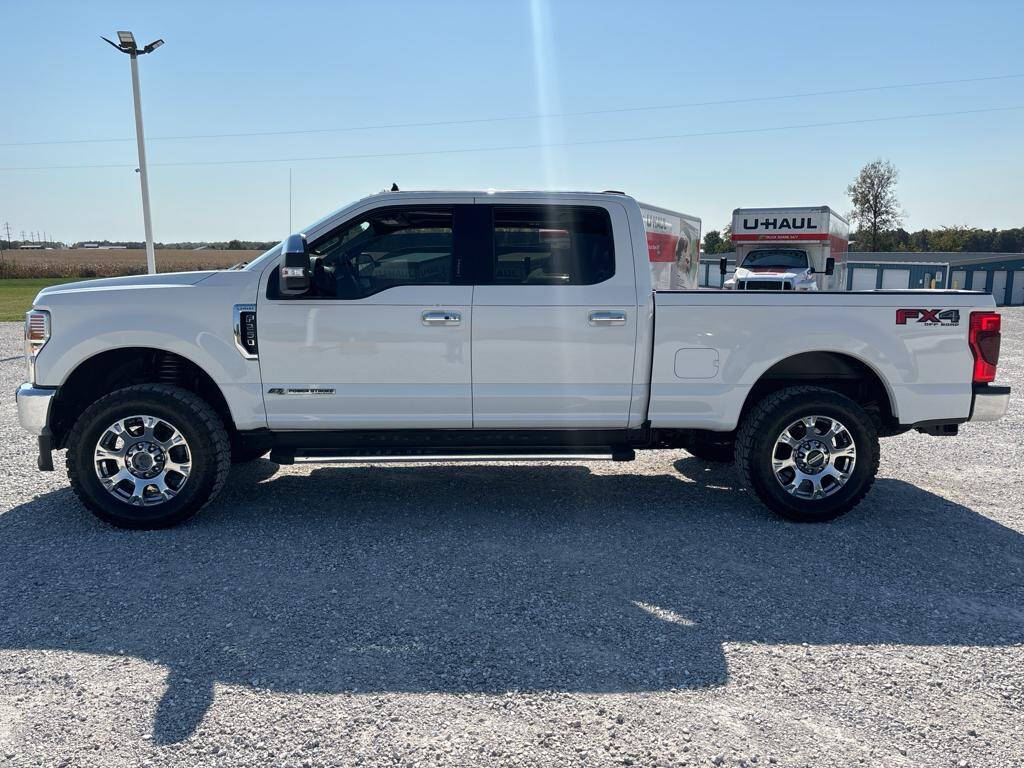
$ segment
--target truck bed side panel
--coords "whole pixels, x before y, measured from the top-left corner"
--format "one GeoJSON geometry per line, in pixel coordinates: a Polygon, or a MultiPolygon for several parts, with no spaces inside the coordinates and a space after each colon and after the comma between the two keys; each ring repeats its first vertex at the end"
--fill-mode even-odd
{"type": "Polygon", "coordinates": [[[741,292],[658,292],[655,296],[655,335],[649,415],[653,427],[686,427],[725,431],[735,429],[749,390],[772,365],[796,354],[819,351],[842,353],[864,363],[881,378],[899,423],[910,424],[928,420],[967,418],[971,408],[973,359],[966,340],[970,310],[994,308],[991,297],[967,292],[889,292],[748,295],[741,292]],[[942,325],[910,322],[897,325],[897,310],[901,308],[959,309],[959,323],[942,325]]]}

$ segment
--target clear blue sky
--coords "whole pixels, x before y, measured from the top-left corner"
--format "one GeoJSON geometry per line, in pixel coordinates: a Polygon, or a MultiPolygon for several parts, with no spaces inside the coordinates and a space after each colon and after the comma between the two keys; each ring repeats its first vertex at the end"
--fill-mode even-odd
{"type": "MultiPolygon", "coordinates": [[[[562,0],[389,2],[15,2],[3,0],[1,143],[134,136],[128,59],[98,39],[130,28],[142,44],[161,36],[167,45],[140,60],[156,240],[282,239],[288,231],[288,171],[293,169],[293,228],[396,180],[403,188],[523,188],[622,189],[645,201],[700,215],[706,230],[723,226],[736,206],[826,204],[847,211],[845,187],[867,160],[889,157],[902,172],[898,190],[910,229],[961,223],[985,228],[1024,226],[1024,110],[802,129],[538,149],[239,165],[159,165],[165,163],[410,152],[724,131],[995,107],[1024,106],[1024,78],[724,105],[547,119],[264,137],[156,141],[159,136],[315,129],[677,104],[950,79],[1023,74],[1024,5],[1019,2],[612,2],[562,0]]],[[[103,143],[0,147],[0,167],[120,164],[133,167],[0,171],[0,226],[8,220],[14,232],[40,230],[67,241],[85,238],[142,239],[134,141],[103,143]]]]}

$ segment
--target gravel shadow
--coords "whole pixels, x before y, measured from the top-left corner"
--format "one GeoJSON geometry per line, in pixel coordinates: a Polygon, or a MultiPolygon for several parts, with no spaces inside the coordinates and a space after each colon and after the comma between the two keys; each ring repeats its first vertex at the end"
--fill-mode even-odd
{"type": "Polygon", "coordinates": [[[513,690],[628,692],[717,686],[729,679],[722,643],[997,645],[1024,641],[1024,537],[967,508],[898,480],[882,478],[859,509],[830,525],[802,526],[778,521],[734,485],[732,471],[688,457],[658,475],[596,474],[582,465],[317,468],[306,475],[278,474],[267,460],[236,468],[223,495],[188,525],[164,532],[125,532],[106,527],[86,513],[67,489],[46,493],[0,516],[0,648],[55,649],[104,654],[121,652],[167,666],[167,691],[155,708],[154,741],[175,742],[193,733],[211,703],[215,681],[292,692],[503,692],[513,690]]]}

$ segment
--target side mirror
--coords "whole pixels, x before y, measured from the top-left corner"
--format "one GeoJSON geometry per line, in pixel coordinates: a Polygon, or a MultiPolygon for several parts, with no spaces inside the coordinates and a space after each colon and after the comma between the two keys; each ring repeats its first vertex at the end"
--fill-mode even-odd
{"type": "Polygon", "coordinates": [[[720,274],[724,275],[728,272],[727,265],[727,257],[720,257],[719,264],[720,274]]]}
{"type": "Polygon", "coordinates": [[[835,260],[832,256],[826,259],[825,274],[830,276],[834,274],[835,268],[835,260]]]}
{"type": "Polygon", "coordinates": [[[281,292],[288,295],[296,295],[306,292],[310,286],[310,261],[305,238],[302,234],[293,234],[284,240],[282,248],[283,259],[279,270],[281,292]]]}

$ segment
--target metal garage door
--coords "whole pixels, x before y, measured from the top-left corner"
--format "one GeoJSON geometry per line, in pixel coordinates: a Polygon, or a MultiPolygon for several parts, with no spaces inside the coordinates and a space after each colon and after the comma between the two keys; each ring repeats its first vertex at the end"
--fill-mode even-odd
{"type": "Polygon", "coordinates": [[[910,269],[898,269],[884,268],[882,275],[882,289],[906,289],[909,287],[910,269]]]}
{"type": "Polygon", "coordinates": [[[1012,290],[1011,303],[1015,305],[1024,305],[1024,270],[1016,270],[1014,273],[1013,285],[1012,290]]]}
{"type": "Polygon", "coordinates": [[[954,289],[964,289],[966,284],[966,270],[956,270],[951,273],[951,280],[950,287],[954,289]]]}
{"type": "Polygon", "coordinates": [[[877,270],[874,268],[860,267],[854,267],[852,277],[851,290],[857,291],[866,290],[874,290],[876,286],[876,280],[877,270]]]}
{"type": "Polygon", "coordinates": [[[1006,304],[1006,296],[1007,270],[999,270],[993,272],[992,294],[998,306],[1006,304]]]}

